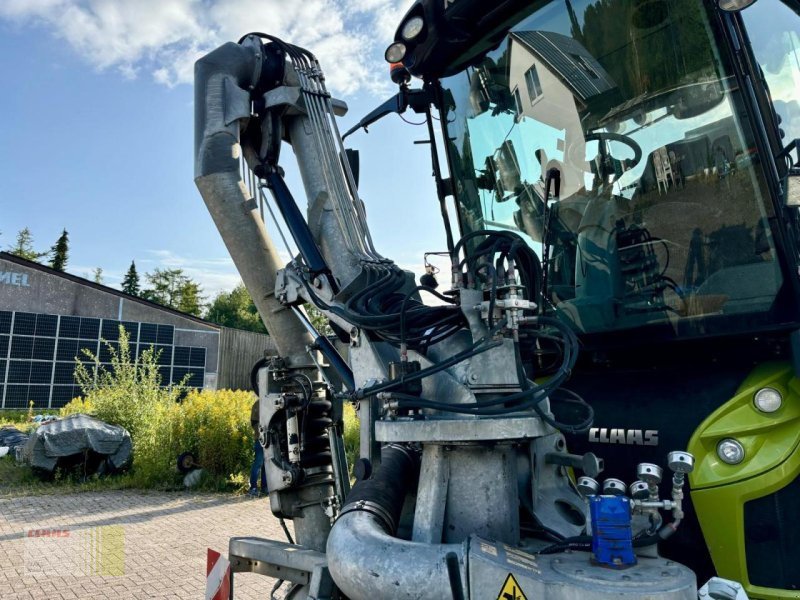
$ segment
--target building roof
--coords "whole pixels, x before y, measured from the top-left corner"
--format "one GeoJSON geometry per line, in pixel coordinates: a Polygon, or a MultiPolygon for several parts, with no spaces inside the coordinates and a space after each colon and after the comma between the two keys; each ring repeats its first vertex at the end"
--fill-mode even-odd
{"type": "Polygon", "coordinates": [[[0,259],[51,275],[119,297],[123,298],[127,301],[138,303],[179,316],[216,329],[222,329],[220,325],[181,311],[176,310],[142,298],[125,293],[120,290],[68,273],[59,271],[33,261],[28,260],[4,251],[0,251],[0,259]]]}
{"type": "Polygon", "coordinates": [[[511,34],[540,57],[548,65],[549,69],[570,87],[575,95],[585,102],[594,96],[615,88],[616,84],[611,76],[582,44],[571,37],[548,31],[516,31],[511,34]]]}

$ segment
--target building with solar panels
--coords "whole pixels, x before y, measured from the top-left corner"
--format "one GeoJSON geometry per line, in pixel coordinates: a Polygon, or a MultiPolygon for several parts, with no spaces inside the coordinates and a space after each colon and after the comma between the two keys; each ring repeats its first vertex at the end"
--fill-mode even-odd
{"type": "Polygon", "coordinates": [[[36,410],[59,408],[82,393],[73,380],[76,359],[83,361],[90,370],[109,366],[112,348],[118,348],[120,324],[128,331],[130,356],[138,356],[151,346],[157,351],[162,385],[179,382],[188,377],[188,386],[201,389],[249,389],[249,372],[253,364],[273,348],[269,336],[226,328],[67,273],[60,272],[4,252],[0,252],[0,409],[25,409],[32,401],[36,410]],[[96,360],[87,357],[83,350],[89,350],[96,360]]]}

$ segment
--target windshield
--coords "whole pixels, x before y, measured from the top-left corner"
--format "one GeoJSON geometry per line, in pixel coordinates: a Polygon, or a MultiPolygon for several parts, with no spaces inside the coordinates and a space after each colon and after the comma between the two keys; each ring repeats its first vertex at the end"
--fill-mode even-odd
{"type": "Polygon", "coordinates": [[[742,12],[742,15],[755,56],[760,65],[777,113],[781,119],[781,128],[785,131],[785,141],[800,138],[800,7],[791,8],[779,0],[761,0],[742,12]]]}
{"type": "Polygon", "coordinates": [[[443,81],[448,153],[456,182],[460,223],[464,233],[480,229],[504,229],[519,232],[543,260],[546,274],[546,307],[590,334],[657,324],[680,335],[708,334],[710,322],[727,321],[726,331],[753,325],[743,316],[770,314],[783,281],[771,233],[774,215],[737,85],[719,45],[713,14],[698,0],[558,0],[538,4],[481,63],[443,81]],[[549,172],[561,185],[552,184],[548,202],[544,185],[549,172]]]}

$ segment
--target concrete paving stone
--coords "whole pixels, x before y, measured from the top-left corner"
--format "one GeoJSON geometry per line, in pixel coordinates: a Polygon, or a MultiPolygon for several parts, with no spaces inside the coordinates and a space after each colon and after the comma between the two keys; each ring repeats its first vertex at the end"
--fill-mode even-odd
{"type": "MultiPolygon", "coordinates": [[[[214,494],[139,492],[127,491],[91,492],[69,495],[0,499],[0,598],[14,600],[113,598],[117,600],[156,598],[196,599],[205,596],[206,551],[209,546],[225,554],[230,536],[249,535],[284,540],[279,523],[269,512],[268,502],[214,494]],[[69,537],[49,537],[35,547],[26,535],[32,529],[69,531],[69,537]],[[123,566],[122,575],[110,575],[102,569],[123,566]],[[122,539],[122,548],[113,543],[122,539]],[[93,555],[98,561],[86,561],[93,555]]],[[[239,574],[236,581],[236,599],[267,598],[274,581],[266,577],[239,574]]]]}

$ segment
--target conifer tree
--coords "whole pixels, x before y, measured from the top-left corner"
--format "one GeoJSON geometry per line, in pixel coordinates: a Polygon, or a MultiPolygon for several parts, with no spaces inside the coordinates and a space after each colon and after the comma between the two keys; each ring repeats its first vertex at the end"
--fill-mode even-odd
{"type": "Polygon", "coordinates": [[[140,296],[141,292],[140,283],[140,279],[134,261],[132,261],[130,266],[124,277],[121,288],[124,293],[134,296],[140,296]]]}
{"type": "Polygon", "coordinates": [[[33,247],[33,239],[30,228],[26,227],[18,232],[15,244],[9,248],[9,252],[24,259],[32,261],[38,261],[49,253],[35,251],[33,247]]]}
{"type": "Polygon", "coordinates": [[[50,266],[55,270],[64,272],[68,261],[68,233],[66,229],[63,229],[62,233],[50,251],[51,257],[50,266]]]}

